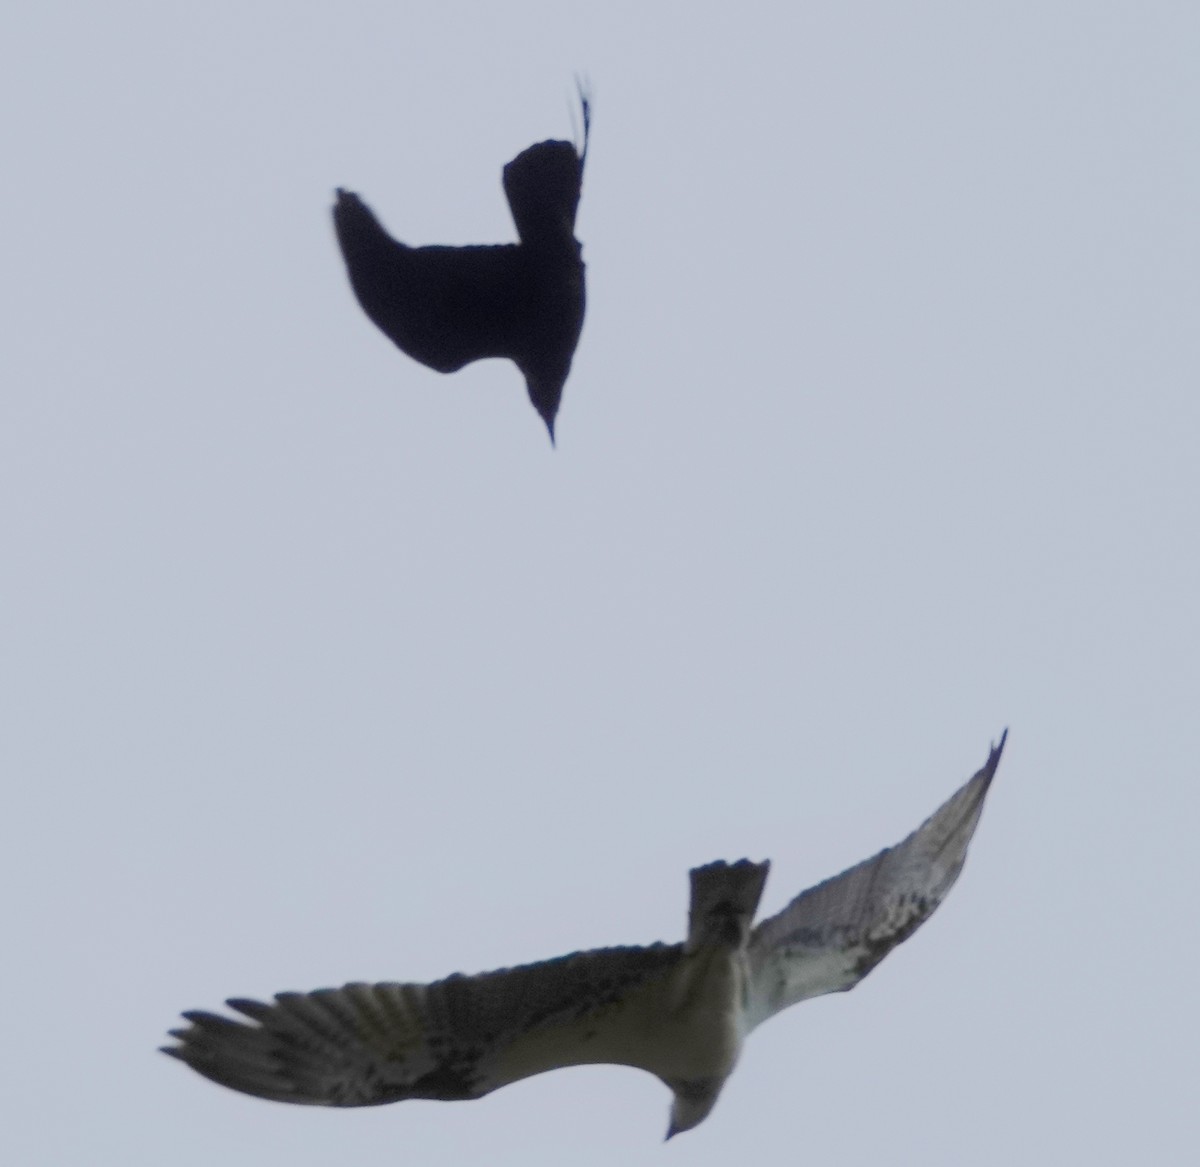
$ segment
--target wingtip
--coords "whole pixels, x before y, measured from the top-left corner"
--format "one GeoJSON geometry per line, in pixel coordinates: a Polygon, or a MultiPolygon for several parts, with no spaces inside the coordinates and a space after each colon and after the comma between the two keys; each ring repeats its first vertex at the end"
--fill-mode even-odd
{"type": "Polygon", "coordinates": [[[1008,735],[1007,726],[1001,733],[998,743],[991,743],[988,757],[984,764],[974,776],[972,780],[979,788],[981,792],[981,796],[986,793],[994,778],[998,768],[1008,735]]]}

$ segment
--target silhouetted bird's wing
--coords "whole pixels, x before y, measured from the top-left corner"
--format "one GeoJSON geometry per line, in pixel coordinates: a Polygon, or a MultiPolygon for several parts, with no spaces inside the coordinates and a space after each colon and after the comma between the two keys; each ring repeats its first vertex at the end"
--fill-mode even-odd
{"type": "Polygon", "coordinates": [[[411,247],[392,238],[357,194],[339,189],[334,214],[335,226],[353,290],[367,316],[407,355],[441,373],[452,373],[474,361],[491,357],[512,358],[528,314],[529,278],[517,245],[455,247],[441,246],[411,247]]]}

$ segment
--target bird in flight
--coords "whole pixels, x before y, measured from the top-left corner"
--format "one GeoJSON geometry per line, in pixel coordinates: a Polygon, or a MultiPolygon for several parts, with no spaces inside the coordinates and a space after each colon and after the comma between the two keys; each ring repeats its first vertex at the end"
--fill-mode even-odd
{"type": "Polygon", "coordinates": [[[590,99],[581,85],[583,141],[579,150],[570,141],[550,140],[531,145],[503,168],[503,185],[520,241],[516,244],[412,247],[391,237],[359,195],[339,187],[332,217],[353,290],[366,315],[407,355],[438,372],[451,373],[485,357],[511,359],[525,376],[529,398],[548,428],[553,444],[555,419],[582,327],[585,308],[585,267],[574,231],[590,130],[590,99]]]}
{"type": "Polygon", "coordinates": [[[261,1098],[300,1104],[355,1107],[412,1099],[468,1100],[539,1073],[572,1065],[606,1063],[637,1067],[656,1075],[674,1092],[667,1138],[696,1126],[709,1115],[750,1031],[790,1005],[823,994],[851,989],[934,912],[958,877],[1004,746],[1006,732],[979,771],[902,842],[803,892],[780,913],[752,925],[770,863],[716,861],[692,870],[687,938],[683,943],[599,949],[473,976],[458,974],[432,984],[354,983],[335,989],[279,993],[272,1003],[232,998],[226,1004],[248,1021],[197,1010],[183,1014],[189,1025],[170,1032],[178,1043],[162,1050],[215,1082],[261,1098]]]}

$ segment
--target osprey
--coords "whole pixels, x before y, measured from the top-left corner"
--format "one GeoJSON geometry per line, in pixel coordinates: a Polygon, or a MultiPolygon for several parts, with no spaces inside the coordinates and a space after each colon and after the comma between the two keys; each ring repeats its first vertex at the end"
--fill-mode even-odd
{"type": "Polygon", "coordinates": [[[348,1107],[382,1104],[412,1098],[459,1100],[478,1098],[514,1081],[560,1067],[607,1062],[639,1068],[658,1076],[674,1093],[667,1138],[696,1126],[710,1113],[750,1031],[783,1009],[814,996],[851,989],[934,912],[958,877],[1004,746],[1006,732],[981,769],[903,842],[798,895],[783,911],[751,927],[770,864],[746,861],[711,863],[692,870],[687,939],[681,944],[605,948],[473,976],[458,974],[432,984],[358,983],[306,993],[280,992],[271,1004],[236,998],[226,1003],[249,1023],[202,1011],[186,1012],[188,1027],[170,1031],[179,1043],[162,1050],[218,1083],[261,1098],[294,1103],[348,1107]]]}
{"type": "Polygon", "coordinates": [[[503,168],[503,184],[520,240],[519,244],[413,247],[392,238],[358,194],[339,188],[332,218],[354,293],[367,316],[407,355],[438,372],[451,373],[483,358],[510,358],[525,376],[529,398],[547,426],[553,443],[555,418],[582,327],[585,304],[584,264],[574,231],[590,128],[590,101],[581,86],[583,142],[581,149],[566,141],[548,140],[527,148],[503,168]]]}

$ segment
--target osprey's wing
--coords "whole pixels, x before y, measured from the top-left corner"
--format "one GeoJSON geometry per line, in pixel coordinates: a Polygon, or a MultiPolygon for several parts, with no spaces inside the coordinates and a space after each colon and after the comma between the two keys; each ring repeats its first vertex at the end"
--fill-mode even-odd
{"type": "Polygon", "coordinates": [[[1005,742],[1006,733],[991,751],[985,766],[903,842],[798,895],[781,913],[758,924],[750,942],[751,990],[746,1020],[748,1030],[790,1005],[818,995],[851,989],[896,946],[909,937],[938,907],[959,875],[1005,742]]]}
{"type": "Polygon", "coordinates": [[[527,350],[532,291],[528,260],[515,245],[445,246],[411,247],[392,238],[357,194],[339,188],[334,209],[335,227],[353,290],[367,316],[406,354],[438,372],[451,373],[476,360],[492,357],[513,359],[527,350]]]}
{"type": "Polygon", "coordinates": [[[354,984],[308,993],[280,993],[271,1004],[239,999],[227,1002],[250,1023],[200,1011],[183,1014],[190,1026],[171,1031],[178,1044],[163,1049],[215,1082],[262,1098],[310,1105],[365,1106],[416,1098],[451,1100],[476,1098],[510,1082],[548,1070],[577,1064],[614,1063],[643,1067],[653,1060],[653,1034],[670,976],[681,960],[682,945],[658,945],[585,951],[545,962],[471,976],[456,975],[432,984],[354,984]]]}

